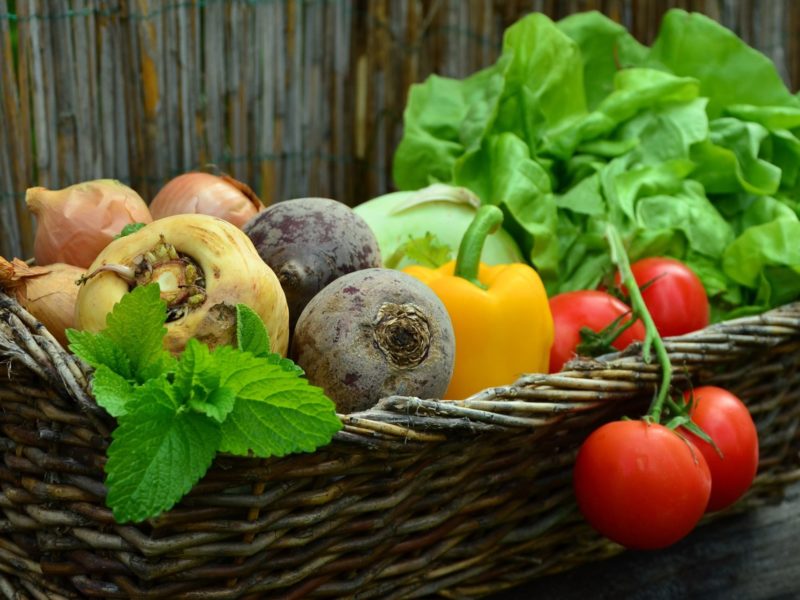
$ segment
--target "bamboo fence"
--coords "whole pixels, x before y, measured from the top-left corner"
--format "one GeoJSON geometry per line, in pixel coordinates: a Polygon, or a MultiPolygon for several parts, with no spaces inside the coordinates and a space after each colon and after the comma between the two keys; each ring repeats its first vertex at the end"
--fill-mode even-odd
{"type": "Polygon", "coordinates": [[[674,6],[709,14],[773,59],[792,90],[800,80],[800,2],[783,0],[228,0],[0,0],[0,256],[31,256],[34,224],[24,205],[24,189],[36,184],[56,189],[86,179],[113,177],[128,183],[148,200],[169,177],[211,163],[254,187],[266,203],[306,195],[325,195],[353,205],[392,188],[390,161],[400,135],[407,88],[433,72],[460,78],[496,60],[504,29],[527,12],[542,11],[556,19],[577,11],[600,10],[624,25],[642,42],[652,42],[663,12],[674,6]]]}

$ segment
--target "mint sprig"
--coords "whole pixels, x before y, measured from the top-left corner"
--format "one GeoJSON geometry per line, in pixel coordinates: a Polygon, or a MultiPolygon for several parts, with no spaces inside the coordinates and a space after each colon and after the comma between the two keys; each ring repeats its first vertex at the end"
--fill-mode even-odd
{"type": "MultiPolygon", "coordinates": [[[[71,351],[95,368],[103,365],[133,384],[141,384],[160,375],[174,370],[176,361],[163,347],[163,339],[167,331],[165,326],[167,315],[165,301],[161,299],[158,284],[136,288],[132,293],[124,295],[107,318],[107,328],[99,334],[69,329],[67,333],[71,351]]],[[[97,398],[99,404],[103,406],[101,399],[97,398]]]]}
{"type": "Polygon", "coordinates": [[[132,521],[137,522],[157,515],[170,508],[193,487],[205,473],[214,459],[221,438],[220,425],[207,416],[184,407],[176,397],[174,386],[162,379],[160,385],[152,386],[131,399],[126,415],[119,419],[118,426],[112,434],[112,442],[108,449],[108,459],[105,466],[108,492],[106,502],[112,509],[116,520],[120,522],[132,521]]]}
{"type": "Polygon", "coordinates": [[[301,367],[289,359],[270,351],[270,338],[262,320],[254,310],[240,303],[237,307],[237,347],[241,350],[248,351],[257,356],[266,358],[272,364],[279,365],[282,369],[302,376],[304,372],[301,367]]]}
{"type": "Polygon", "coordinates": [[[160,298],[157,284],[136,288],[121,299],[107,319],[107,329],[96,333],[67,330],[71,350],[95,368],[92,384],[96,402],[117,419],[105,467],[108,504],[118,522],[138,522],[170,509],[203,477],[218,452],[257,457],[283,456],[295,452],[311,452],[328,443],[342,425],[333,405],[320,388],[310,385],[297,364],[270,351],[270,337],[257,313],[244,305],[237,305],[237,347],[221,346],[212,350],[195,339],[189,340],[183,353],[177,359],[163,349],[167,306],[160,298]]]}

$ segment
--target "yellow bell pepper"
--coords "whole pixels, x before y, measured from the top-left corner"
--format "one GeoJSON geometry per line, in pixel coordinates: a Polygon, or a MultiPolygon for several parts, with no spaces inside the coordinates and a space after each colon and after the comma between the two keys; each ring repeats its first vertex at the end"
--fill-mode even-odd
{"type": "Polygon", "coordinates": [[[547,373],[549,364],[549,356],[554,336],[554,326],[544,285],[535,269],[523,263],[489,266],[479,262],[485,237],[502,224],[502,211],[494,206],[483,206],[462,238],[457,259],[434,269],[416,265],[405,267],[403,271],[417,278],[430,287],[442,301],[450,315],[455,336],[456,349],[454,371],[450,384],[445,394],[445,399],[463,399],[486,388],[510,384],[525,373],[547,373]]]}

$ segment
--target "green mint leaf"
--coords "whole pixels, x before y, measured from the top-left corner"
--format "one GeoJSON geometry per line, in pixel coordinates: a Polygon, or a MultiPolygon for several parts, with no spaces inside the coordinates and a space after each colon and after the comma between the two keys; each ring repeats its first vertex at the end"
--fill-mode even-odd
{"type": "Polygon", "coordinates": [[[269,364],[273,364],[279,366],[283,371],[294,374],[298,376],[303,376],[305,373],[303,369],[296,363],[290,359],[283,357],[276,353],[270,353],[266,358],[269,364]]]}
{"type": "Polygon", "coordinates": [[[237,304],[237,346],[240,351],[249,352],[258,357],[266,357],[271,364],[279,364],[285,371],[304,375],[303,370],[291,360],[270,351],[270,339],[269,334],[262,320],[258,314],[246,305],[237,304]]]}
{"type": "Polygon", "coordinates": [[[236,394],[229,388],[222,387],[211,391],[208,395],[203,398],[196,396],[192,397],[189,401],[190,408],[213,419],[219,423],[223,423],[228,415],[233,410],[236,400],[236,394]]]}
{"type": "Polygon", "coordinates": [[[115,235],[113,239],[118,239],[129,235],[138,231],[147,225],[146,223],[136,222],[124,226],[119,234],[115,235]]]}
{"type": "Polygon", "coordinates": [[[134,288],[130,293],[124,295],[107,317],[107,328],[101,333],[124,350],[130,362],[135,380],[139,383],[158,376],[174,367],[174,359],[163,347],[163,339],[166,333],[165,323],[167,317],[165,301],[160,298],[160,288],[156,283],[134,288]]]}
{"type": "Polygon", "coordinates": [[[141,384],[173,369],[176,361],[163,347],[163,339],[166,332],[166,303],[161,299],[158,284],[152,284],[142,287],[138,287],[122,297],[108,316],[106,329],[98,333],[72,330],[67,331],[71,351],[95,368],[104,365],[119,375],[134,383],[141,384]]]}
{"type": "Polygon", "coordinates": [[[342,425],[336,414],[333,402],[325,396],[321,389],[311,385],[305,380],[275,364],[263,359],[256,359],[260,364],[260,370],[255,378],[251,369],[244,371],[246,381],[238,390],[236,404],[222,426],[222,441],[219,450],[239,455],[253,454],[260,457],[281,456],[294,452],[310,452],[329,443],[333,435],[342,425]]]}
{"type": "Polygon", "coordinates": [[[248,352],[243,352],[228,345],[216,347],[210,352],[220,377],[220,385],[227,387],[236,393],[251,382],[259,380],[265,359],[257,357],[248,352]]]}
{"type": "Polygon", "coordinates": [[[99,365],[94,372],[92,379],[92,391],[98,404],[102,407],[113,417],[120,417],[128,413],[127,406],[129,402],[140,394],[147,393],[148,388],[161,386],[166,380],[166,373],[155,379],[149,380],[141,385],[135,385],[105,365],[99,365]]]}
{"type": "Polygon", "coordinates": [[[242,304],[237,304],[236,309],[236,327],[237,345],[239,350],[252,353],[257,356],[267,356],[270,352],[270,340],[268,332],[262,320],[258,314],[246,305],[242,304]]]}
{"type": "Polygon", "coordinates": [[[251,383],[262,379],[264,365],[277,365],[283,372],[299,377],[305,373],[302,368],[291,360],[283,357],[276,353],[270,353],[265,356],[257,357],[250,353],[244,353],[229,346],[219,346],[212,351],[213,360],[219,369],[220,377],[220,384],[230,388],[237,392],[251,383]]]}
{"type": "Polygon", "coordinates": [[[134,387],[127,379],[104,364],[100,364],[94,372],[92,380],[92,391],[98,404],[106,410],[112,417],[119,417],[126,414],[126,405],[128,401],[134,394],[134,387]]]}
{"type": "Polygon", "coordinates": [[[174,383],[179,402],[186,403],[195,395],[204,396],[220,386],[220,369],[212,360],[209,348],[195,339],[189,339],[179,359],[175,372],[174,383]]]}
{"type": "Polygon", "coordinates": [[[69,349],[76,355],[96,369],[103,366],[127,380],[133,379],[133,373],[130,360],[124,349],[116,344],[103,333],[94,333],[86,331],[80,331],[73,329],[67,329],[66,334],[69,341],[69,349]]]}
{"type": "Polygon", "coordinates": [[[209,348],[195,339],[190,339],[180,358],[175,374],[174,384],[178,401],[186,404],[194,410],[222,423],[233,408],[236,397],[236,390],[232,387],[223,387],[222,382],[230,377],[232,359],[219,360],[210,352],[209,348]]]}
{"type": "Polygon", "coordinates": [[[207,471],[215,456],[221,437],[219,424],[206,416],[192,411],[182,410],[174,390],[164,377],[159,384],[144,385],[134,399],[127,404],[128,414],[120,417],[118,426],[113,433],[113,440],[108,449],[108,460],[105,467],[108,492],[106,500],[118,522],[139,522],[169,509],[187,493],[207,471]]]}

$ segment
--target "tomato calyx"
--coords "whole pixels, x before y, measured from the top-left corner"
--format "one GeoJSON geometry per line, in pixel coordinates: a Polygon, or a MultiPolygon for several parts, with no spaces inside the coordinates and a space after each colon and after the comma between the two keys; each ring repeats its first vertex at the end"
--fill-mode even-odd
{"type": "Polygon", "coordinates": [[[711,445],[714,450],[720,458],[724,458],[723,452],[709,435],[698,425],[692,419],[691,413],[696,402],[692,391],[688,391],[688,401],[685,403],[677,403],[669,397],[667,404],[672,418],[664,425],[669,428],[677,430],[680,428],[687,430],[705,442],[711,445]]]}
{"type": "Polygon", "coordinates": [[[632,310],[616,318],[604,328],[597,332],[585,326],[580,329],[580,342],[576,348],[576,352],[582,356],[589,356],[594,357],[615,351],[613,344],[624,332],[634,325],[638,321],[632,315],[632,310]]]}

